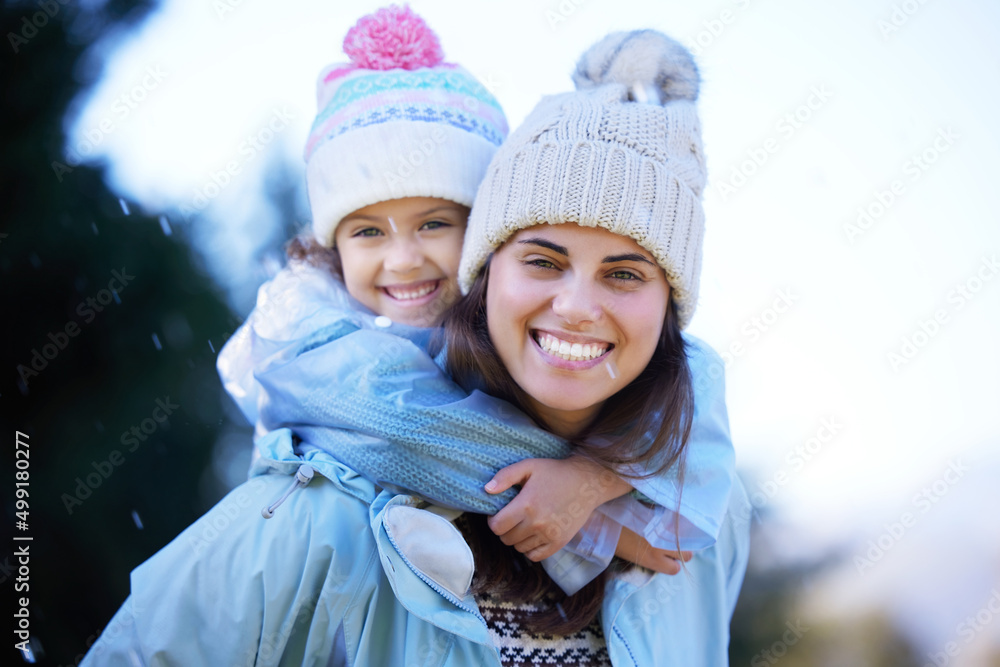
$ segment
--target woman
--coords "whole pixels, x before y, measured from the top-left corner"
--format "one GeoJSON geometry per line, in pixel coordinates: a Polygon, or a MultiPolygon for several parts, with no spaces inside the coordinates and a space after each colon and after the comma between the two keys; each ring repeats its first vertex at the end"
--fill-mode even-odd
{"type": "MultiPolygon", "coordinates": [[[[706,178],[696,111],[697,71],[683,47],[652,31],[612,34],[585,54],[575,74],[578,91],[544,99],[494,157],[476,199],[465,240],[460,276],[467,297],[448,318],[449,369],[458,383],[513,402],[546,429],[576,444],[577,451],[617,472],[682,469],[693,409],[692,368],[703,378],[703,358],[719,361],[703,344],[681,337],[696,305],[704,220],[699,199],[706,178]]],[[[481,516],[467,519],[477,567],[474,589],[506,664],[541,664],[553,657],[562,664],[598,664],[609,653],[614,665],[648,650],[649,664],[703,664],[724,664],[730,618],[743,572],[747,532],[745,495],[739,485],[732,498],[738,510],[716,548],[700,553],[689,566],[699,591],[664,620],[670,630],[662,647],[651,625],[637,631],[618,625],[617,594],[623,587],[638,597],[643,594],[623,583],[635,572],[606,572],[577,595],[565,597],[534,564],[521,556],[535,546],[513,531],[502,538],[517,549],[503,549],[481,516]],[[699,575],[727,585],[714,590],[699,575]],[[571,649],[565,637],[586,638],[571,649]]],[[[673,581],[660,575],[653,580],[677,593],[692,592],[683,574],[673,581]]]]}
{"type": "MultiPolygon", "coordinates": [[[[704,176],[697,139],[697,118],[685,113],[683,99],[664,124],[664,108],[628,100],[649,92],[616,83],[573,97],[545,100],[494,162],[475,206],[462,265],[467,284],[478,280],[464,306],[480,313],[469,335],[485,336],[510,375],[506,395],[558,433],[571,437],[627,434],[623,448],[592,447],[588,454],[624,473],[644,458],[666,468],[681,460],[692,387],[675,386],[669,407],[635,412],[632,398],[650,391],[641,383],[644,373],[672,385],[685,374],[679,330],[689,319],[696,297],[701,218],[698,196],[704,176]],[[583,119],[588,109],[602,117],[579,132],[559,120],[583,119]],[[651,140],[618,130],[609,119],[646,133],[651,140]],[[649,159],[679,167],[665,176],[649,159]],[[662,424],[648,440],[649,424],[662,424]],[[489,269],[478,272],[494,249],[489,269]],[[668,346],[674,360],[659,358],[668,346]]],[[[497,641],[468,588],[470,572],[443,560],[472,562],[468,549],[446,518],[416,510],[418,499],[386,492],[321,452],[299,456],[290,432],[281,428],[257,442],[262,453],[251,481],[235,490],[170,545],[132,573],[132,594],[88,655],[84,664],[500,665],[497,641]],[[306,492],[287,494],[288,476],[302,470],[304,458],[317,473],[306,492]],[[273,520],[261,521],[259,511],[280,497],[285,503],[273,520]]],[[[607,652],[612,664],[724,664],[728,624],[746,563],[746,498],[737,482],[717,545],[695,555],[681,575],[671,578],[636,568],[613,573],[596,593],[607,652]]],[[[459,345],[453,332],[450,348],[457,376],[488,386],[505,375],[498,368],[461,369],[459,345]]],[[[716,357],[696,346],[689,364],[704,374],[716,357]]],[[[570,610],[574,622],[594,610],[570,610]]],[[[623,52],[621,37],[607,51],[623,52]]],[[[625,39],[641,47],[643,37],[625,39]]]]}

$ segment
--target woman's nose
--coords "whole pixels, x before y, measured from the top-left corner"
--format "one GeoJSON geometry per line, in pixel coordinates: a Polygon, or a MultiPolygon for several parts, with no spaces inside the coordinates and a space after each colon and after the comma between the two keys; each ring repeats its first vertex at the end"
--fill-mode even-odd
{"type": "Polygon", "coordinates": [[[424,262],[424,255],[417,240],[397,236],[392,241],[384,259],[384,265],[387,270],[394,273],[405,274],[420,268],[424,262]]]}
{"type": "Polygon", "coordinates": [[[603,309],[598,288],[592,281],[581,277],[569,275],[561,282],[559,290],[555,296],[552,304],[553,312],[568,324],[573,325],[596,322],[601,318],[603,309]]]}

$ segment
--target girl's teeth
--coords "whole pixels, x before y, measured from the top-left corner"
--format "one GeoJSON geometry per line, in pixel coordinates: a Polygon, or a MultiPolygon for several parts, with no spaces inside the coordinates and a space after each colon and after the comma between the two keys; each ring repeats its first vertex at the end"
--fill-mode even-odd
{"type": "Polygon", "coordinates": [[[398,300],[412,300],[427,295],[435,289],[437,283],[430,283],[419,289],[410,291],[408,290],[404,290],[386,289],[392,297],[398,300]]]}

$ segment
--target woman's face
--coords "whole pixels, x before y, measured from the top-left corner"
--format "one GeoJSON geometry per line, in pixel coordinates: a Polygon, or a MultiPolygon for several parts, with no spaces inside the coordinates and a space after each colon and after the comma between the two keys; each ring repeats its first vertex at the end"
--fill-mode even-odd
{"type": "Polygon", "coordinates": [[[491,262],[486,301],[489,335],[502,361],[548,428],[566,437],[574,436],[594,418],[605,400],[633,381],[645,369],[657,345],[668,306],[670,290],[663,271],[648,252],[629,238],[601,229],[570,224],[544,224],[519,231],[497,250],[491,262]]]}

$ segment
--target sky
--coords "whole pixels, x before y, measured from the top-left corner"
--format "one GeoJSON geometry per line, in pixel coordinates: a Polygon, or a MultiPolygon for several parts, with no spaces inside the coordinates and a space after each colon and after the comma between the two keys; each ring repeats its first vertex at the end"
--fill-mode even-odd
{"type": "MultiPolygon", "coordinates": [[[[738,462],[756,505],[776,532],[784,559],[808,559],[838,549],[844,564],[821,589],[830,601],[852,589],[901,617],[931,652],[948,640],[961,613],[978,609],[1000,582],[1000,532],[990,510],[1000,498],[994,481],[1000,476],[1000,225],[994,199],[1000,139],[992,124],[1000,98],[1000,5],[991,2],[726,0],[663,3],[632,0],[413,1],[411,5],[439,35],[447,59],[464,66],[492,88],[515,128],[542,95],[570,90],[575,58],[608,31],[654,27],[692,49],[704,78],[699,103],[709,167],[701,296],[690,332],[710,343],[726,359],[727,399],[738,462]],[[879,539],[893,548],[870,568],[856,562],[879,539]],[[891,529],[908,513],[913,519],[897,540],[891,529]],[[935,605],[925,599],[937,590],[951,605],[935,605]]],[[[290,0],[278,6],[258,0],[170,0],[136,32],[106,37],[92,56],[106,64],[105,76],[68,116],[68,158],[106,162],[109,184],[133,206],[163,217],[164,230],[184,230],[240,315],[249,311],[256,286],[276,269],[280,227],[265,198],[267,169],[283,165],[297,183],[303,180],[302,148],[315,111],[315,78],[326,63],[346,61],[339,47],[349,26],[380,3],[290,0]],[[240,169],[235,177],[223,173],[230,162],[240,169]]],[[[1000,647],[1000,620],[980,636],[1000,647]]],[[[976,659],[971,649],[952,664],[976,659]]]]}

